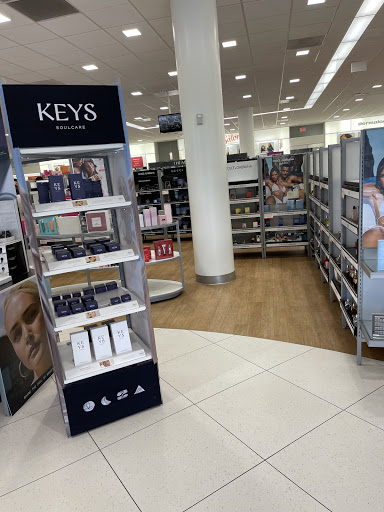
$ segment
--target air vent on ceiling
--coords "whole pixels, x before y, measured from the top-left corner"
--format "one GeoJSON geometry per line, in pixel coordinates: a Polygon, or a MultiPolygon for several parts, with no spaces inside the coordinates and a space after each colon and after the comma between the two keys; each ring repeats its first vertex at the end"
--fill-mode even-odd
{"type": "Polygon", "coordinates": [[[79,11],[65,0],[18,0],[12,3],[12,8],[24,15],[37,22],[67,15],[79,12],[79,11]]]}
{"type": "Polygon", "coordinates": [[[323,42],[325,36],[313,36],[315,37],[310,37],[298,39],[290,40],[288,41],[287,48],[289,50],[297,50],[310,48],[314,47],[321,46],[323,42]]]}

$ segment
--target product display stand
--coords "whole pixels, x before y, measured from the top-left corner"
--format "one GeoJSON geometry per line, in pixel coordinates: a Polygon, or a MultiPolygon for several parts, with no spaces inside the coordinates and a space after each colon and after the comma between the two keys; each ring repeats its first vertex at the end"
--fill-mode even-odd
{"type": "MultiPolygon", "coordinates": [[[[156,349],[150,311],[150,304],[132,171],[120,88],[116,86],[11,86],[3,85],[1,91],[16,173],[21,190],[27,231],[31,246],[62,411],[68,435],[77,434],[157,405],[161,404],[156,349]],[[104,158],[109,192],[109,197],[88,195],[86,199],[55,200],[60,184],[56,187],[54,179],[50,189],[51,201],[39,204],[31,202],[24,176],[24,167],[31,161],[37,162],[61,158],[89,160],[96,157],[104,158]],[[48,248],[39,247],[35,224],[39,220],[54,224],[55,217],[65,214],[79,216],[84,213],[87,217],[88,234],[96,239],[101,231],[113,231],[113,236],[102,237],[89,245],[83,233],[74,233],[72,238],[82,237],[85,246],[57,248],[55,252],[48,248]],[[111,270],[118,268],[118,280],[106,284],[99,280],[83,283],[83,272],[98,269],[111,270]],[[55,102],[59,105],[57,118],[50,109],[55,102]],[[74,109],[67,106],[76,105],[80,114],[73,115],[74,109]],[[19,118],[20,111],[30,113],[25,117],[19,118]],[[88,110],[80,111],[85,103],[88,110]]],[[[69,239],[67,233],[61,238],[69,239]]]]}
{"type": "MultiPolygon", "coordinates": [[[[172,261],[178,260],[180,265],[181,282],[171,280],[157,279],[148,279],[148,283],[150,299],[152,303],[170,299],[175,297],[181,294],[184,288],[184,276],[181,251],[181,246],[179,226],[179,222],[177,220],[176,222],[156,227],[156,229],[163,230],[165,231],[175,229],[176,231],[178,247],[178,251],[173,251],[173,256],[162,259],[156,259],[155,252],[151,250],[151,260],[145,263],[146,266],[155,265],[172,261]]],[[[141,231],[143,235],[151,231],[154,227],[142,227],[141,231]]]]}

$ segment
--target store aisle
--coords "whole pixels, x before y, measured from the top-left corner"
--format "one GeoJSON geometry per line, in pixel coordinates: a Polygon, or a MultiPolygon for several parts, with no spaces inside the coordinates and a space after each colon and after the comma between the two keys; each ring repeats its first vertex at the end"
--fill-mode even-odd
{"type": "Polygon", "coordinates": [[[66,438],[53,380],[46,384],[14,418],[0,417],[0,510],[15,512],[49,510],[53,512],[103,512],[107,509],[116,512],[215,512],[292,511],[381,512],[384,495],[381,484],[384,476],[384,363],[365,358],[360,368],[352,355],[290,343],[225,334],[183,330],[155,329],[164,405],[70,439],[66,438]]]}

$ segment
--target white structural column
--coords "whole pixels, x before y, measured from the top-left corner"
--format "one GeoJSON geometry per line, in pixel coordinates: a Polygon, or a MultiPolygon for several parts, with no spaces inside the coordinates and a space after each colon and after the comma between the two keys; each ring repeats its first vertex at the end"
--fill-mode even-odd
{"type": "Polygon", "coordinates": [[[198,282],[205,284],[221,284],[234,280],[235,276],[226,161],[224,122],[216,0],[171,0],[171,7],[178,77],[178,81],[187,167],[189,196],[193,235],[196,278],[198,282]]]}
{"type": "Polygon", "coordinates": [[[238,121],[240,144],[240,153],[247,153],[250,158],[255,157],[254,125],[253,116],[253,107],[246,107],[238,110],[238,121]]]}

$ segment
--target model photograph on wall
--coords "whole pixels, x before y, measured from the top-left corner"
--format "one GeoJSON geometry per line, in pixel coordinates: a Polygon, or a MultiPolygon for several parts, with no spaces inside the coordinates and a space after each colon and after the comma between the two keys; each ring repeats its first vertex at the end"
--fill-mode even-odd
{"type": "Polygon", "coordinates": [[[102,195],[107,196],[109,195],[107,179],[106,176],[105,163],[103,158],[77,157],[71,159],[73,173],[82,175],[83,179],[88,180],[95,181],[100,181],[102,189],[102,195]]]}
{"type": "Polygon", "coordinates": [[[288,155],[268,157],[264,159],[264,171],[266,190],[266,204],[270,205],[277,204],[286,203],[290,200],[304,200],[303,165],[303,155],[298,154],[296,155],[288,155]]]}
{"type": "Polygon", "coordinates": [[[362,243],[364,248],[373,248],[378,246],[378,240],[384,240],[384,151],[383,147],[384,133],[384,128],[370,130],[364,131],[363,180],[363,234],[362,243]]]}
{"type": "Polygon", "coordinates": [[[272,153],[278,151],[280,151],[278,142],[276,139],[275,141],[271,141],[263,142],[259,143],[259,154],[267,154],[272,153]]]}
{"type": "Polygon", "coordinates": [[[45,381],[52,373],[52,361],[38,289],[35,278],[30,278],[0,293],[0,391],[5,415],[14,415],[45,381]]]}

